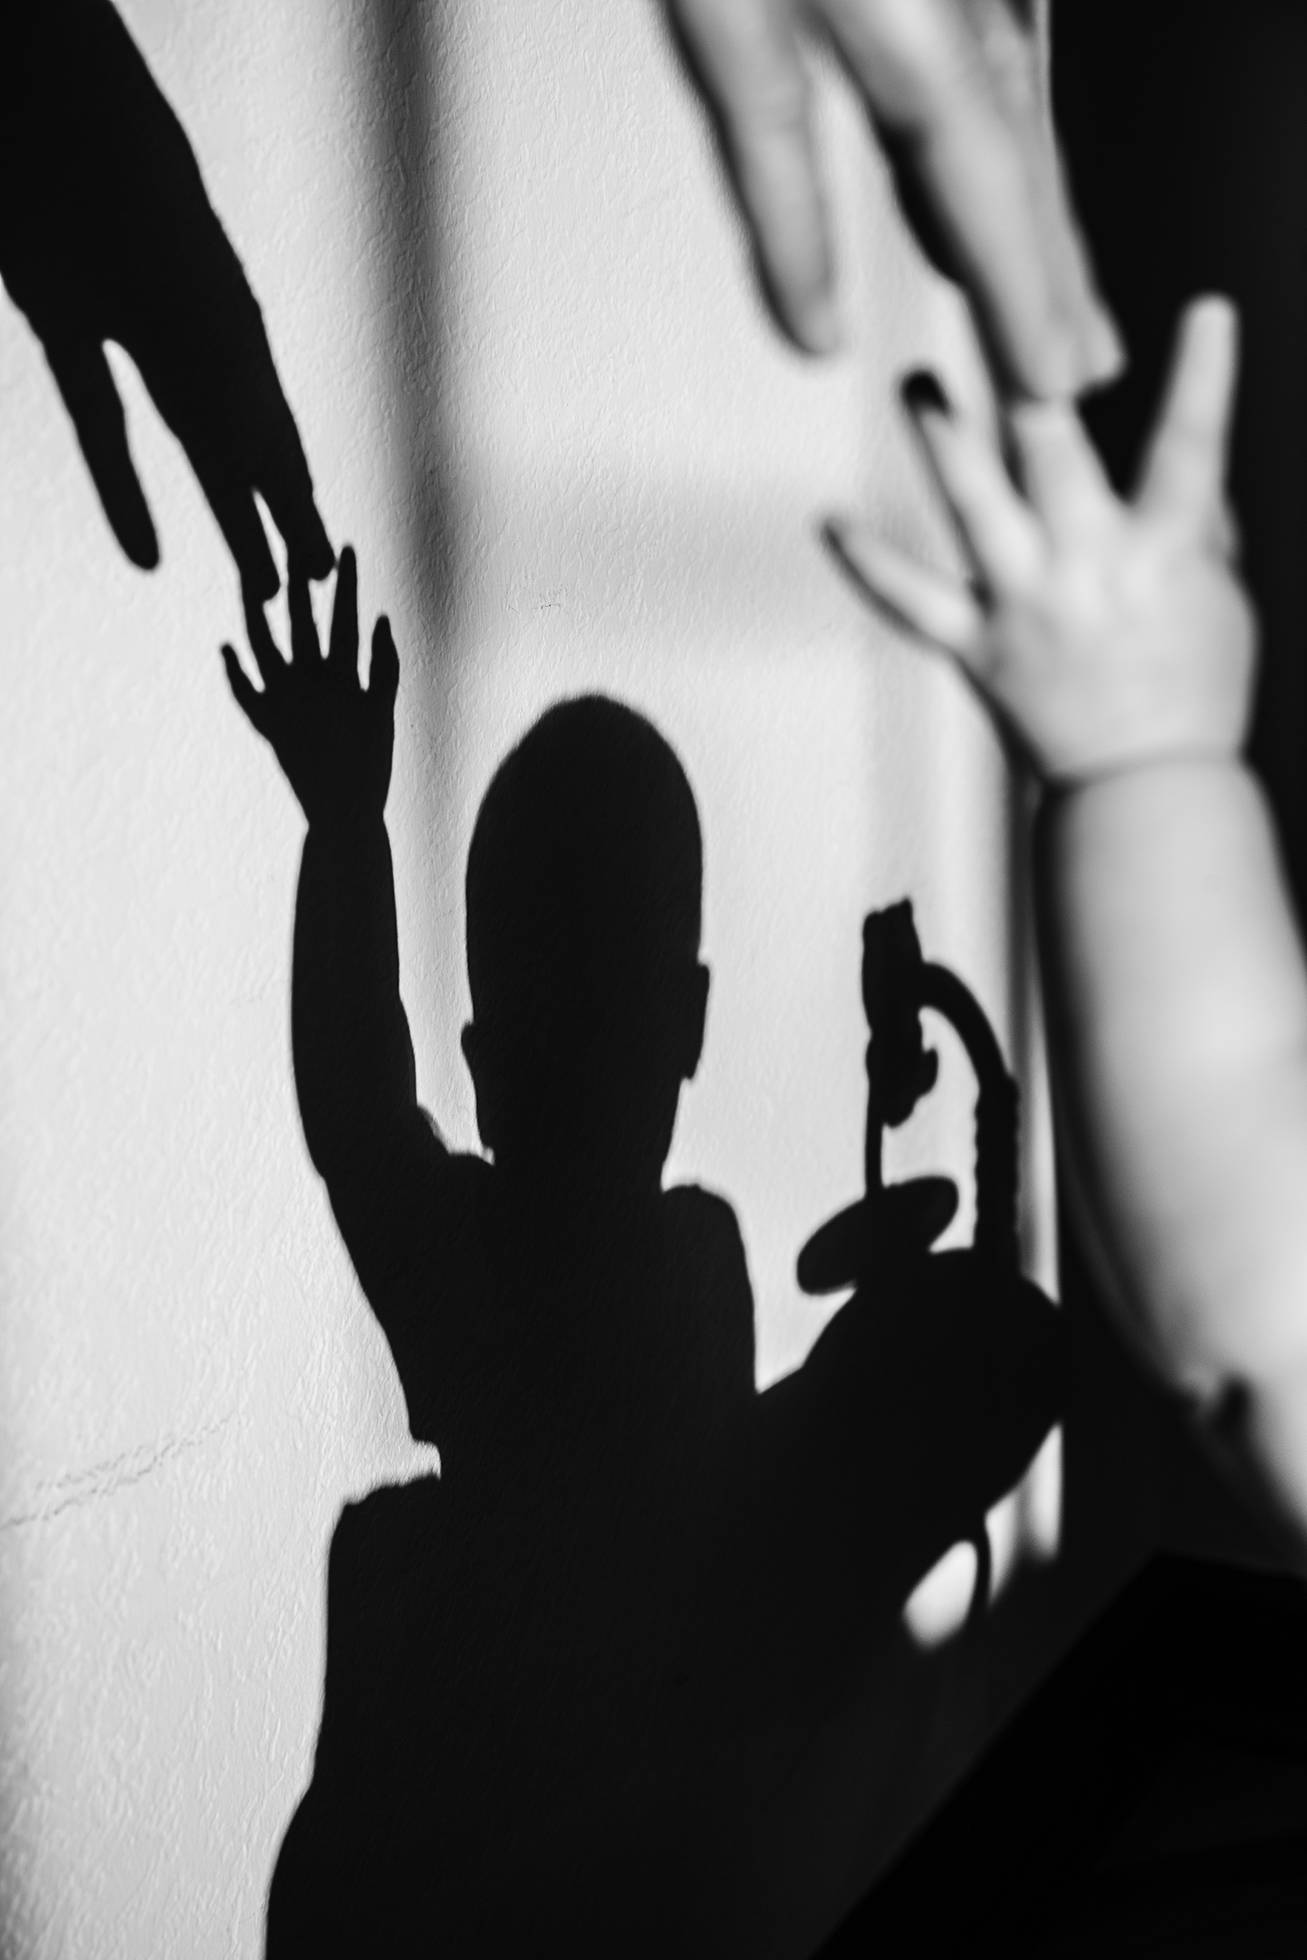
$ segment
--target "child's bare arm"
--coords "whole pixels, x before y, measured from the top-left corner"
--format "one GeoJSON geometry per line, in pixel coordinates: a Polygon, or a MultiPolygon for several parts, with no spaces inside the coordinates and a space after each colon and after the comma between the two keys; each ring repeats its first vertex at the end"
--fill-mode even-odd
{"type": "Polygon", "coordinates": [[[1134,1324],[1168,1376],[1213,1406],[1234,1386],[1247,1392],[1247,1446],[1281,1504],[1307,1527],[1307,980],[1262,792],[1238,759],[1249,709],[1256,626],[1230,562],[1232,534],[1223,492],[1225,438],[1234,376],[1235,315],[1226,303],[1208,299],[1187,310],[1171,385],[1135,498],[1123,504],[1112,492],[1072,409],[1054,404],[1017,407],[1008,422],[1023,489],[1018,492],[986,437],[917,390],[914,404],[925,445],[978,573],[969,588],[928,575],[852,525],[833,530],[836,545],[867,591],[921,637],[953,654],[1048,785],[1039,823],[1041,927],[1057,1077],[1079,1182],[1134,1324]]]}
{"type": "Polygon", "coordinates": [[[355,559],[348,548],[341,556],[328,651],[321,655],[306,580],[291,575],[290,592],[292,659],[284,661],[259,609],[246,616],[263,691],[253,688],[230,647],[222,649],[234,694],[255,728],[271,743],[308,820],[296,906],[291,1028],[297,1091],[309,1154],[327,1184],[336,1216],[365,1289],[388,1332],[419,1250],[416,1239],[423,1210],[421,1187],[441,1151],[416,1102],[412,1046],[400,994],[392,863],[383,814],[390,780],[398,659],[385,617],[374,628],[369,686],[359,683],[355,559]]]}

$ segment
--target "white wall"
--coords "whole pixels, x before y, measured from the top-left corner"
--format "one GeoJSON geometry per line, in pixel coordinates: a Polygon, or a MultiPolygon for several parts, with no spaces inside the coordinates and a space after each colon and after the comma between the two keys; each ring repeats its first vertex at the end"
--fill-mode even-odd
{"type": "MultiPolygon", "coordinates": [[[[906,243],[852,106],[826,76],[822,128],[837,201],[849,353],[821,369],[786,351],[760,313],[698,111],[675,71],[652,0],[450,0],[442,12],[357,0],[124,0],[123,12],[181,117],[260,298],[336,541],[358,545],[364,608],[391,610],[404,668],[393,801],[404,979],[424,1098],[461,1145],[475,1138],[456,1034],[465,1012],[461,871],[478,800],[503,749],[560,693],[600,686],[648,712],[680,752],[700,802],[707,849],[706,942],[715,977],[704,1066],[684,1105],[672,1169],[725,1191],[741,1216],[757,1298],[763,1374],[797,1364],[823,1321],[793,1284],[794,1254],[814,1226],[860,1190],[866,1032],[858,990],[864,912],[910,891],[927,951],[961,971],[1011,1041],[1006,793],[996,744],[960,685],[873,625],[823,561],[813,526],[826,510],[856,503],[925,552],[947,552],[890,387],[904,367],[937,356],[960,392],[979,385],[959,307],[906,243]]],[[[0,313],[0,670],[7,734],[0,790],[0,1944],[6,1957],[256,1954],[274,1847],[309,1772],[320,1688],[325,1547],[343,1499],[419,1465],[392,1365],[341,1250],[297,1128],[287,1044],[290,927],[300,824],[290,793],[229,699],[216,648],[240,628],[235,578],[186,466],[121,359],[134,446],[164,540],[161,572],[142,578],[117,555],[34,342],[12,308],[0,313]]],[[[982,1691],[938,1676],[934,1701],[899,1708],[887,1676],[882,1852],[982,1735],[982,1691]]],[[[970,1085],[960,1051],[944,1039],[945,1083],[896,1149],[895,1163],[970,1172],[970,1085]]],[[[1035,1094],[1029,1241],[1035,1270],[1051,1278],[1046,1128],[1035,1094]]],[[[1033,1505],[1008,1508],[1002,1543],[1051,1541],[1057,1498],[1051,1457],[1033,1505]]]]}

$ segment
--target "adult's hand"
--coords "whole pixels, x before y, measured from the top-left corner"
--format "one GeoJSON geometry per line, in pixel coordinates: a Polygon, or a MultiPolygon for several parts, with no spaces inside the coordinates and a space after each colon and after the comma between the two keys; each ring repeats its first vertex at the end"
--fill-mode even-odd
{"type": "Polygon", "coordinates": [[[907,215],[932,259],[967,288],[1001,382],[1015,393],[1042,397],[1070,393],[1109,377],[1121,364],[1116,332],[1095,292],[1084,248],[1076,231],[1042,97],[1036,0],[664,0],[688,66],[717,121],[724,160],[752,239],[763,289],[784,332],[811,353],[829,352],[838,342],[826,193],[817,171],[808,80],[800,39],[805,28],[826,38],[858,88],[891,164],[907,215]]]}
{"type": "Polygon", "coordinates": [[[261,315],[239,261],[209,202],[187,137],[108,0],[42,0],[6,8],[0,30],[0,277],[40,340],[113,532],[132,563],[151,569],[160,557],[154,526],[128,447],[124,414],[105,356],[103,343],[112,339],[130,353],[156,405],[184,448],[251,597],[263,600],[276,591],[279,580],[253,497],[261,493],[299,573],[324,577],[335,560],[318,511],[300,438],[279,381],[261,315]]]}

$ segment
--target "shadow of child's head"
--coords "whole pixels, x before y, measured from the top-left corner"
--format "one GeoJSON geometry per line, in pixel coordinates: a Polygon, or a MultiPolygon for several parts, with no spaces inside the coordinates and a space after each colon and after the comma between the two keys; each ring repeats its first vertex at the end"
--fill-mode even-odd
{"type": "Polygon", "coordinates": [[[709,973],[699,960],[703,848],[693,793],[676,755],[646,719],[609,699],[589,696],[560,703],[545,713],[499,767],[478,815],[466,869],[467,949],[473,1016],[462,1037],[473,1078],[480,1134],[500,1165],[542,1183],[563,1175],[588,1187],[656,1185],[671,1139],[681,1084],[695,1074],[703,1040],[709,973]]]}

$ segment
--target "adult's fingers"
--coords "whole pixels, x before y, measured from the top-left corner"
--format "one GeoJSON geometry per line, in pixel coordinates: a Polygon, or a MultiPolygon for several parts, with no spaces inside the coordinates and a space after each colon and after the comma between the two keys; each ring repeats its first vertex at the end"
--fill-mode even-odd
{"type": "Polygon", "coordinates": [[[979,648],[985,618],[972,591],[923,568],[876,537],[867,527],[849,519],[830,519],[823,528],[823,537],[843,568],[851,574],[856,584],[883,610],[918,637],[969,663],[979,648]]]}
{"type": "Polygon", "coordinates": [[[292,665],[299,667],[309,666],[321,660],[321,652],[308,581],[302,574],[290,573],[288,577],[288,609],[291,638],[292,665]]]}
{"type": "Polygon", "coordinates": [[[338,566],[328,649],[328,662],[357,677],[359,639],[357,611],[357,571],[355,551],[348,545],[342,549],[338,566]]]}
{"type": "Polygon", "coordinates": [[[1081,423],[1074,405],[1065,401],[1019,403],[1009,413],[1009,424],[1017,453],[1023,488],[1028,500],[1055,540],[1073,541],[1112,510],[1115,496],[1100,460],[1081,423]]]}
{"type": "Polygon", "coordinates": [[[795,0],[666,0],[688,65],[717,118],[725,162],[749,230],[766,292],[783,329],[810,353],[828,353],[838,344],[839,334],[832,294],[833,270],[826,199],[817,168],[810,108],[810,87],[798,40],[795,0]]]}
{"type": "Polygon", "coordinates": [[[45,346],[47,360],[74,427],[80,447],[113,534],[130,561],[141,569],[152,570],[158,565],[160,555],[156,532],[130,453],[124,411],[101,344],[89,340],[49,341],[45,346]]]}
{"type": "Polygon", "coordinates": [[[374,627],[371,644],[371,662],[369,678],[369,696],[376,696],[379,705],[388,709],[392,707],[397,693],[400,672],[399,659],[388,617],[383,614],[378,619],[374,627]]]}
{"type": "Polygon", "coordinates": [[[256,483],[287,549],[289,567],[315,580],[328,577],[336,561],[325,526],[316,505],[310,472],[296,425],[272,369],[270,386],[264,391],[275,398],[267,407],[268,419],[275,430],[257,472],[256,483]]]}
{"type": "Polygon", "coordinates": [[[838,0],[819,0],[822,14],[870,108],[907,195],[907,209],[924,211],[949,269],[967,288],[1001,377],[1014,392],[1042,398],[1072,393],[1114,371],[1120,356],[1110,323],[1095,299],[1040,106],[1039,47],[1033,32],[1004,0],[838,0]]]}
{"type": "Polygon", "coordinates": [[[229,456],[215,457],[205,442],[186,445],[195,474],[238,570],[243,592],[264,604],[278,592],[280,579],[250,486],[245,482],[229,456]]]}
{"type": "Polygon", "coordinates": [[[910,377],[903,389],[904,400],[913,416],[936,479],[966,549],[985,585],[994,593],[1020,588],[1039,566],[1044,548],[1037,522],[1023,504],[1009,479],[1000,455],[980,429],[942,408],[943,395],[932,377],[919,374],[910,377]]]}
{"type": "Polygon", "coordinates": [[[1136,502],[1141,511],[1204,525],[1215,522],[1223,502],[1225,470],[1238,362],[1238,315],[1233,303],[1221,296],[1207,296],[1189,303],[1181,317],[1167,389],[1142,468],[1136,502]]]}

